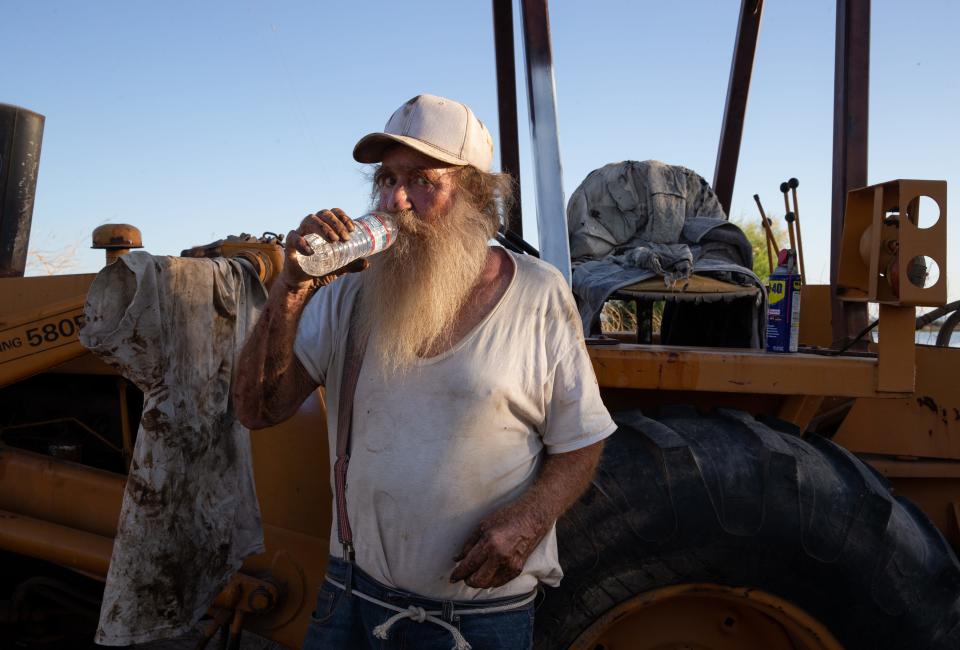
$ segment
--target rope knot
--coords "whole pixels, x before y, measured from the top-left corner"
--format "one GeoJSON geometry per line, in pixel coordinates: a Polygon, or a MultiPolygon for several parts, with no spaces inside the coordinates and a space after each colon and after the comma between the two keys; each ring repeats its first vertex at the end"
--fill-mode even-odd
{"type": "Polygon", "coordinates": [[[419,623],[423,623],[427,617],[426,611],[422,607],[410,605],[408,609],[409,618],[419,623]]]}
{"type": "Polygon", "coordinates": [[[394,624],[405,618],[421,623],[428,621],[436,623],[446,628],[446,624],[431,617],[424,608],[412,605],[405,610],[395,610],[398,612],[379,625],[374,628],[372,632],[374,637],[383,640],[388,639],[389,633],[394,624]]]}

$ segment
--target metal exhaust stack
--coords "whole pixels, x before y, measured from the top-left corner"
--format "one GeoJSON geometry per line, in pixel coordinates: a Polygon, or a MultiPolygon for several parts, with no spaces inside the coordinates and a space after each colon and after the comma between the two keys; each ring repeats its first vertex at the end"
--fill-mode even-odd
{"type": "Polygon", "coordinates": [[[0,104],[0,277],[23,277],[26,263],[45,117],[30,110],[7,104],[0,104]]]}
{"type": "Polygon", "coordinates": [[[562,170],[559,146],[555,88],[547,0],[523,0],[521,12],[527,75],[528,101],[536,187],[537,220],[541,258],[555,266],[570,284],[572,276],[565,200],[562,185],[562,170]]]}

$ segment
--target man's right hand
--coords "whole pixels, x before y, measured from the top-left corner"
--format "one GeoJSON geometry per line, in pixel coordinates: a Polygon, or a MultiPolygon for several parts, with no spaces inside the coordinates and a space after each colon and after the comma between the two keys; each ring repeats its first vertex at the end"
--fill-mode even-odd
{"type": "Polygon", "coordinates": [[[318,234],[328,242],[347,241],[356,227],[343,210],[335,208],[331,210],[322,210],[305,217],[298,228],[289,232],[285,242],[285,263],[280,279],[284,286],[295,291],[314,286],[325,286],[345,273],[364,271],[369,265],[368,260],[361,258],[321,278],[317,278],[306,273],[301,267],[293,252],[296,251],[303,255],[310,255],[314,252],[303,236],[310,234],[318,234]]]}

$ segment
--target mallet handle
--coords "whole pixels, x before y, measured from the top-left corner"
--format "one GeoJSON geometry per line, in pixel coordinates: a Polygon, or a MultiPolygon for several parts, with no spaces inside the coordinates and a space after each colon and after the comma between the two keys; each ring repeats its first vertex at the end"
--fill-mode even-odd
{"type": "Polygon", "coordinates": [[[772,246],[778,250],[780,249],[776,246],[770,226],[761,204],[759,196],[756,193],[753,197],[758,207],[761,217],[761,222],[765,235],[766,246],[769,272],[773,273],[774,269],[773,260],[772,246]]]}
{"type": "Polygon", "coordinates": [[[797,198],[797,184],[796,179],[792,179],[790,184],[793,203],[798,251],[798,258],[802,284],[805,284],[805,270],[801,228],[797,198]]]}

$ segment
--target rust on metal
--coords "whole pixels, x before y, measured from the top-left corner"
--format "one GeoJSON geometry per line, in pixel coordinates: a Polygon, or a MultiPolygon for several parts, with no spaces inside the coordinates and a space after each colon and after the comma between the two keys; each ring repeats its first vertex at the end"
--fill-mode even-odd
{"type": "Polygon", "coordinates": [[[123,249],[142,248],[142,236],[139,229],[129,224],[105,224],[96,228],[92,234],[92,249],[123,249]]]}
{"type": "Polygon", "coordinates": [[[833,441],[855,452],[891,456],[912,456],[929,459],[947,459],[960,460],[960,422],[953,415],[953,409],[960,409],[960,397],[957,390],[956,370],[960,365],[960,348],[947,348],[918,345],[914,351],[916,367],[916,391],[897,399],[858,399],[834,436],[833,441]]]}
{"type": "Polygon", "coordinates": [[[138,228],[128,224],[105,224],[98,227],[92,232],[92,249],[106,249],[106,265],[108,266],[114,262],[121,256],[127,254],[131,249],[142,248],[142,236],[138,228]]]}

